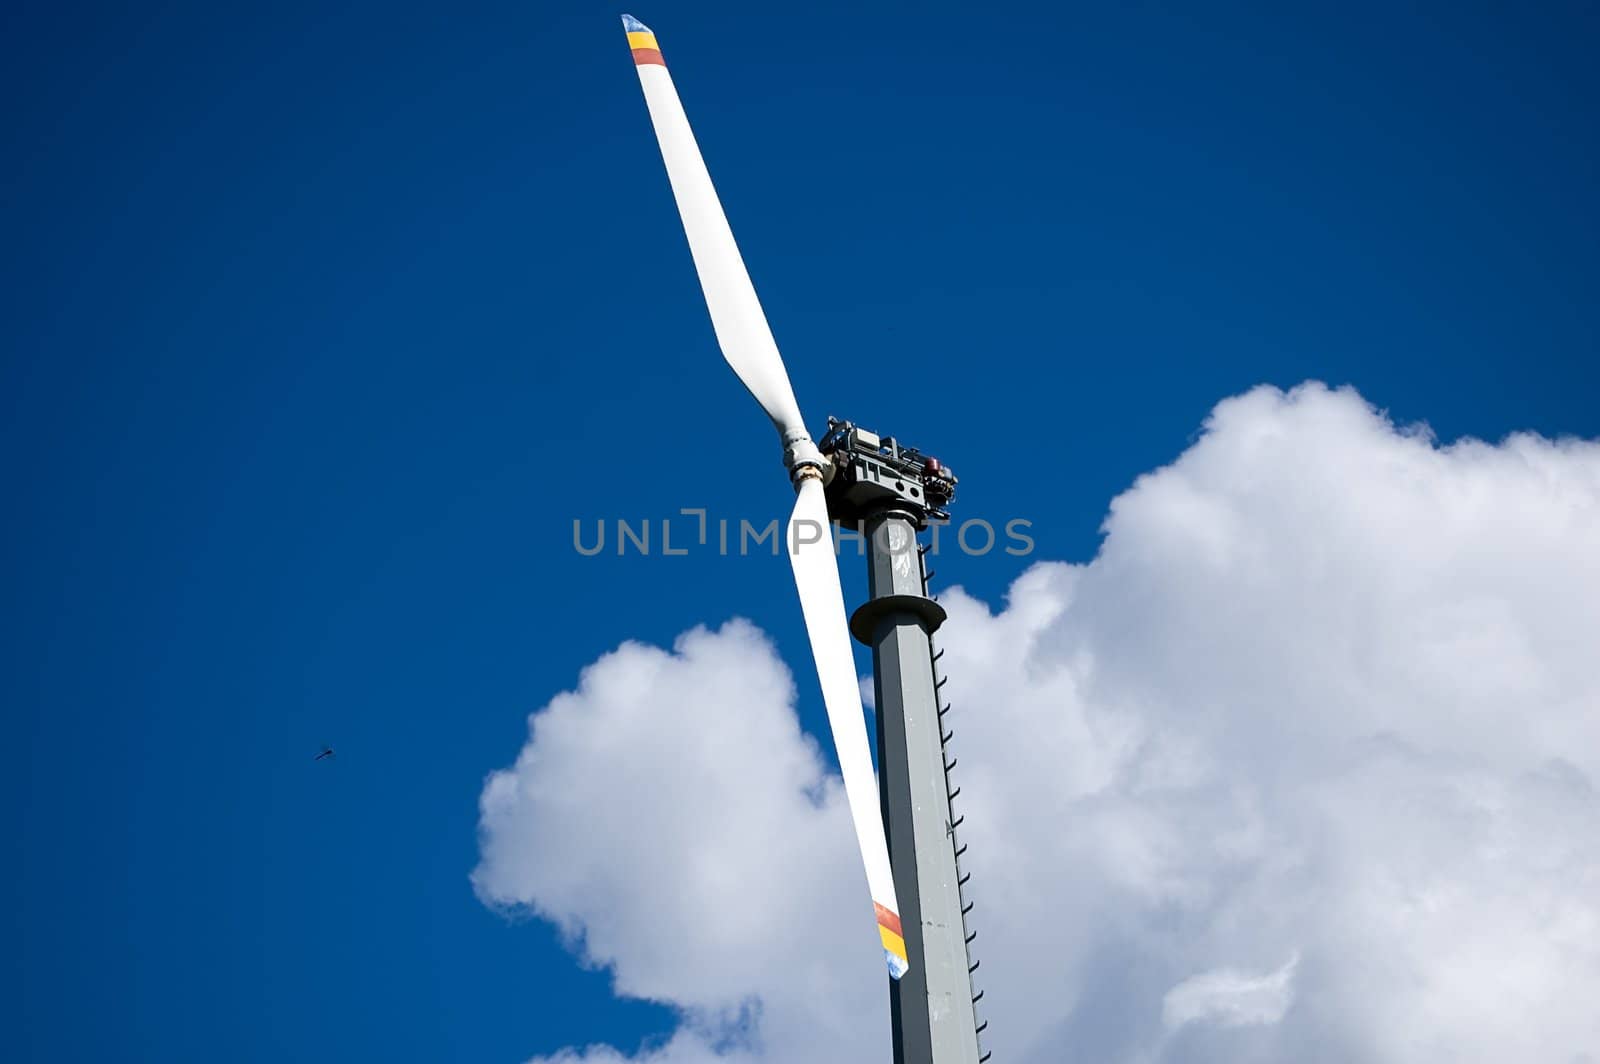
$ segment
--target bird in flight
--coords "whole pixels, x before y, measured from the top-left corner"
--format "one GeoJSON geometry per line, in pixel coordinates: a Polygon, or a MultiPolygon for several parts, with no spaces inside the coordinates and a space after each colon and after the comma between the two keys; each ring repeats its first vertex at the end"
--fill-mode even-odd
{"type": "Polygon", "coordinates": [[[335,757],[335,752],[331,746],[324,746],[323,750],[315,756],[314,761],[320,761],[326,759],[331,759],[335,757]]]}

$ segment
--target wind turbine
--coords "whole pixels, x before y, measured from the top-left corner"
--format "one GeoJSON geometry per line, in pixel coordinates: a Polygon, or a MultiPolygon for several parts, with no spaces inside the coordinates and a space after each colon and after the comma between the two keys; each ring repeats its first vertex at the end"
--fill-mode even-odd
{"type": "Polygon", "coordinates": [[[625,14],[624,27],[718,342],[724,358],[776,427],[796,497],[785,538],[888,970],[896,1064],[978,1064],[979,1052],[965,918],[955,832],[942,718],[931,637],[945,613],[926,593],[926,575],[915,535],[953,494],[955,480],[938,462],[850,424],[832,420],[822,448],[809,436],[779,352],[652,30],[625,14]],[[871,601],[848,620],[830,528],[830,500],[836,517],[869,533],[871,601]],[[881,781],[874,774],[850,642],[852,632],[874,648],[881,781]]]}

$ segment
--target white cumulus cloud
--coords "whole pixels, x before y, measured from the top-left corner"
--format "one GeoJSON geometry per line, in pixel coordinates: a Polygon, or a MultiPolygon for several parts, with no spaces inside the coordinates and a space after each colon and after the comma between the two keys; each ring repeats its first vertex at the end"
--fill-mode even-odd
{"type": "Polygon", "coordinates": [[[1258,975],[1227,968],[1216,969],[1193,976],[1169,990],[1163,998],[1162,1020],[1170,1030],[1195,1022],[1210,1022],[1229,1027],[1274,1024],[1280,1021],[1293,1000],[1293,975],[1299,958],[1293,957],[1278,971],[1258,975]]]}
{"type": "MultiPolygon", "coordinates": [[[[1039,563],[1019,577],[999,611],[957,591],[944,592],[946,658],[987,1015],[997,1061],[1576,1061],[1600,1051],[1600,636],[1600,445],[1527,436],[1440,446],[1425,430],[1395,426],[1352,393],[1309,384],[1287,394],[1265,387],[1219,404],[1191,448],[1113,500],[1100,553],[1086,565],[1039,563]]],[[[609,967],[618,993],[675,1005],[682,1025],[664,1046],[567,1049],[546,1061],[675,1064],[886,1060],[887,995],[840,786],[794,717],[792,678],[758,631],[739,621],[686,633],[670,651],[626,643],[531,718],[530,738],[514,766],[491,775],[483,792],[478,893],[492,905],[529,909],[563,927],[583,963],[609,967]]]]}

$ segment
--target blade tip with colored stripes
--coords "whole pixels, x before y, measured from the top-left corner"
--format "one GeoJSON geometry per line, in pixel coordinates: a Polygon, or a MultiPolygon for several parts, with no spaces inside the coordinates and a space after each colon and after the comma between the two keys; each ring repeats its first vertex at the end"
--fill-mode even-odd
{"type": "Polygon", "coordinates": [[[892,909],[875,901],[874,906],[876,919],[891,979],[898,980],[905,975],[909,968],[901,921],[898,914],[892,909]]]}

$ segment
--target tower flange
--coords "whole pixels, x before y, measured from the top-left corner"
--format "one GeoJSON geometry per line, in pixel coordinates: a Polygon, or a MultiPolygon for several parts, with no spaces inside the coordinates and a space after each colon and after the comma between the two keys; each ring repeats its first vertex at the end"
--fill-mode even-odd
{"type": "Polygon", "coordinates": [[[900,615],[909,614],[916,618],[925,632],[931,636],[942,624],[947,617],[946,611],[936,602],[922,595],[891,594],[867,600],[852,614],[849,622],[851,634],[860,642],[868,646],[874,646],[879,623],[892,620],[900,615]]]}

